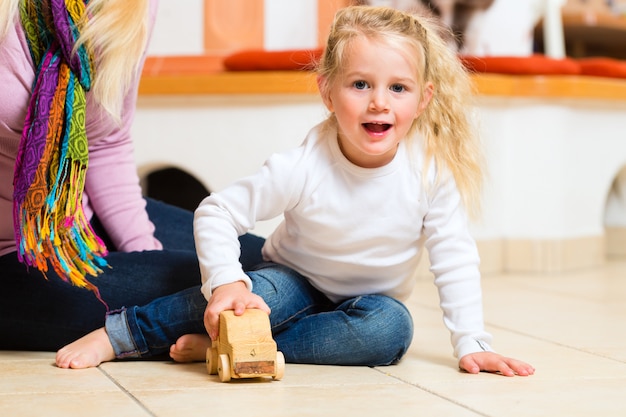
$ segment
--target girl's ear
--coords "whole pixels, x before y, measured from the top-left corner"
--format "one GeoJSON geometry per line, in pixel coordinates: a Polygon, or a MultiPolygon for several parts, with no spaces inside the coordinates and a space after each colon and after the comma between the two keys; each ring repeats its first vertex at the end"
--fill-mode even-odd
{"type": "Polygon", "coordinates": [[[427,82],[422,91],[422,96],[416,114],[416,118],[425,110],[432,98],[434,93],[434,86],[431,82],[427,82]]]}
{"type": "Polygon", "coordinates": [[[317,80],[318,89],[323,102],[327,108],[331,113],[334,111],[332,101],[330,97],[330,92],[329,94],[330,89],[328,85],[328,81],[326,77],[318,75],[317,80]]]}

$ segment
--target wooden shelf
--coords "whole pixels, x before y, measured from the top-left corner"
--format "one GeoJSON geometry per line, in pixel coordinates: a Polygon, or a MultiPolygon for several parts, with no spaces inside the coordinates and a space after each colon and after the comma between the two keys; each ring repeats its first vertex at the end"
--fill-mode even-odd
{"type": "Polygon", "coordinates": [[[317,94],[317,88],[314,75],[310,73],[297,71],[232,72],[224,71],[204,74],[184,74],[144,75],[140,83],[139,94],[144,95],[169,95],[173,94],[190,95],[225,94],[317,94]]]}
{"type": "Polygon", "coordinates": [[[488,96],[534,97],[539,98],[556,99],[560,98],[610,100],[626,101],[626,80],[622,79],[585,76],[516,76],[493,74],[480,74],[473,77],[477,88],[478,94],[488,96]]]}
{"type": "MultiPolygon", "coordinates": [[[[227,72],[221,71],[202,73],[195,72],[184,74],[153,74],[144,72],[139,88],[139,95],[211,95],[248,94],[252,95],[263,94],[318,94],[315,75],[309,72],[297,71],[227,72]]],[[[495,74],[478,74],[473,76],[478,94],[486,96],[504,96],[521,97],[620,100],[626,101],[626,80],[609,78],[578,76],[515,76],[495,74]]]]}

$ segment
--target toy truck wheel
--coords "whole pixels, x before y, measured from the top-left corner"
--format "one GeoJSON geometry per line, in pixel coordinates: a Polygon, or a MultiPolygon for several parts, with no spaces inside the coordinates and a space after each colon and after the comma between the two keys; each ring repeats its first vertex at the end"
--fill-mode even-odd
{"type": "Polygon", "coordinates": [[[208,372],[211,376],[217,374],[218,370],[218,353],[217,348],[213,347],[211,347],[207,349],[206,356],[206,363],[208,372]]]}
{"type": "Polygon", "coordinates": [[[227,382],[231,380],[230,361],[228,354],[220,354],[219,357],[219,362],[217,372],[218,370],[219,377],[221,382],[227,382]]]}
{"type": "Polygon", "coordinates": [[[285,360],[284,356],[282,352],[278,351],[276,357],[275,371],[275,375],[273,377],[274,380],[280,380],[283,378],[285,370],[285,360]]]}

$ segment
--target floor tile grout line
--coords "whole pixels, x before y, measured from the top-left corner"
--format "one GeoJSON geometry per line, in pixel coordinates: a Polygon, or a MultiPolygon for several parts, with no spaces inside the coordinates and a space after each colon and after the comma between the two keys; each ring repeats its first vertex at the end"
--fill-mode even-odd
{"type": "Polygon", "coordinates": [[[149,409],[133,394],[128,390],[120,383],[109,373],[104,369],[102,367],[98,367],[98,370],[107,378],[114,384],[127,396],[134,402],[142,409],[152,417],[156,417],[158,416],[149,409]]]}
{"type": "Polygon", "coordinates": [[[480,411],[472,408],[467,405],[460,402],[451,398],[449,398],[416,383],[411,382],[403,379],[399,377],[388,373],[376,367],[372,369],[387,376],[391,377],[403,383],[411,386],[431,395],[433,395],[447,402],[451,403],[471,412],[475,413],[480,416],[486,417],[490,417],[490,415],[480,411]]]}
{"type": "Polygon", "coordinates": [[[519,289],[533,293],[541,293],[542,296],[547,297],[556,297],[571,300],[582,302],[592,305],[601,304],[603,300],[595,298],[591,298],[585,294],[573,291],[571,292],[550,287],[546,287],[539,284],[529,283],[531,284],[522,283],[517,281],[509,280],[509,284],[515,285],[519,289]]]}
{"type": "Polygon", "coordinates": [[[549,343],[557,346],[576,351],[582,353],[588,354],[596,357],[605,359],[622,364],[626,364],[626,361],[615,358],[605,355],[594,352],[592,352],[573,346],[563,343],[552,340],[542,337],[536,336],[523,332],[515,330],[505,327],[501,325],[497,325],[492,323],[486,322],[486,325],[500,330],[505,331],[521,336],[527,337],[534,340],[549,343]]]}

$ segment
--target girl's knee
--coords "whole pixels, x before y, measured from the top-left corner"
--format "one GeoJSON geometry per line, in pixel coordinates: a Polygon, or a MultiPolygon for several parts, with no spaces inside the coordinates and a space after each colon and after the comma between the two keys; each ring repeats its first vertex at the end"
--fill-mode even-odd
{"type": "Polygon", "coordinates": [[[404,304],[390,297],[382,295],[369,295],[357,297],[351,300],[348,308],[357,314],[362,315],[364,319],[370,322],[370,326],[373,332],[384,334],[390,332],[401,334],[405,333],[408,336],[412,337],[413,327],[413,322],[410,313],[404,304]]]}
{"type": "Polygon", "coordinates": [[[367,341],[369,351],[372,355],[368,365],[373,366],[388,365],[396,363],[403,357],[412,342],[413,334],[413,322],[409,311],[402,303],[390,297],[378,295],[359,297],[353,300],[352,307],[363,314],[363,340],[367,341]]]}

